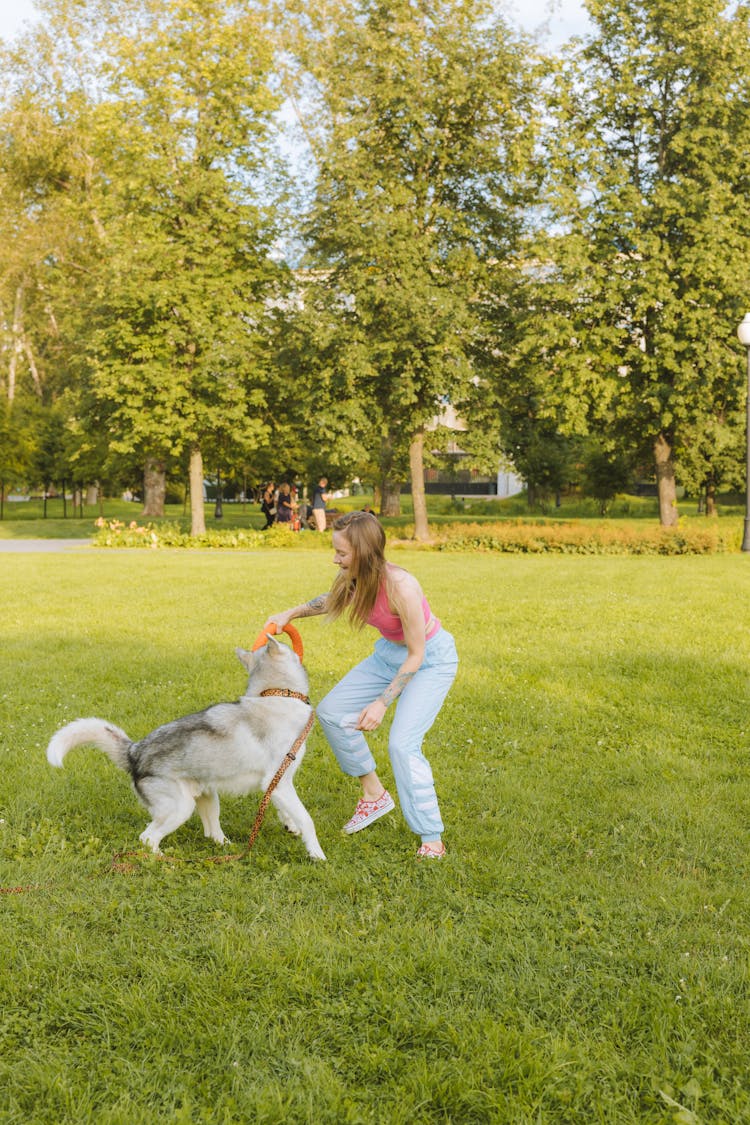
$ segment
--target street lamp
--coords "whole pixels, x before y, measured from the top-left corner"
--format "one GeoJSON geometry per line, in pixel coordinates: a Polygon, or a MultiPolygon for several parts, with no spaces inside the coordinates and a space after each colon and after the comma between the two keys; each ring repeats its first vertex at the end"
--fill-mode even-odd
{"type": "Polygon", "coordinates": [[[744,532],[741,550],[750,552],[750,311],[744,317],[737,330],[738,340],[746,347],[747,365],[747,388],[746,421],[746,510],[744,524],[744,532]]]}

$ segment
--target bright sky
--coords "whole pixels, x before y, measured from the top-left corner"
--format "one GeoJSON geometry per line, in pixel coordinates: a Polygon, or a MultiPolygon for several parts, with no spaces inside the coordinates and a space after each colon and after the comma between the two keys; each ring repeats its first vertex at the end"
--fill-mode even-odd
{"type": "Polygon", "coordinates": [[[590,26],[582,0],[504,0],[503,6],[507,12],[511,22],[518,24],[529,33],[539,32],[545,45],[555,47],[574,35],[581,35],[586,33],[590,26]]]}
{"type": "MultiPolygon", "coordinates": [[[[503,6],[512,20],[530,32],[539,32],[545,45],[556,46],[575,34],[583,34],[587,29],[587,19],[582,0],[503,0],[503,6]]],[[[32,0],[0,0],[0,37],[8,40],[14,37],[25,21],[33,20],[35,12],[32,0]]]]}

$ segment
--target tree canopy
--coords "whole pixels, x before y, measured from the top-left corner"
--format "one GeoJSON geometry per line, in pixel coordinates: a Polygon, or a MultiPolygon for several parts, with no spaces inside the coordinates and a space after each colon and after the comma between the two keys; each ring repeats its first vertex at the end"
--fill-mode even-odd
{"type": "Polygon", "coordinates": [[[742,482],[743,374],[734,333],[750,282],[743,225],[750,179],[747,5],[706,0],[588,0],[593,32],[557,57],[544,57],[486,0],[328,0],[313,7],[291,0],[234,5],[212,0],[44,0],[42,21],[4,51],[0,96],[0,232],[6,249],[0,267],[0,378],[4,474],[33,473],[56,425],[62,441],[53,461],[72,478],[112,479],[140,464],[158,511],[166,473],[190,471],[194,531],[202,530],[204,462],[223,473],[238,465],[269,475],[280,462],[309,481],[323,471],[370,477],[381,487],[383,511],[395,510],[402,482],[411,478],[417,537],[428,535],[422,484],[425,452],[446,443],[432,428],[446,402],[464,419],[461,441],[474,465],[511,458],[533,487],[559,488],[574,460],[591,460],[584,478],[604,493],[632,466],[652,461],[664,524],[676,520],[675,484],[713,491],[742,482]]]}
{"type": "MultiPolygon", "coordinates": [[[[554,88],[555,132],[550,144],[548,208],[552,224],[541,251],[550,262],[549,287],[553,308],[565,318],[564,335],[551,343],[550,380],[563,416],[608,433],[623,450],[653,457],[659,489],[661,520],[668,525],[676,520],[675,467],[686,453],[695,461],[694,434],[728,426],[742,391],[734,332],[750,279],[744,227],[749,181],[750,106],[747,69],[748,9],[742,5],[728,11],[722,0],[590,0],[594,33],[563,62],[554,88]]],[[[705,448],[704,478],[712,472],[713,449],[705,448]]]]}

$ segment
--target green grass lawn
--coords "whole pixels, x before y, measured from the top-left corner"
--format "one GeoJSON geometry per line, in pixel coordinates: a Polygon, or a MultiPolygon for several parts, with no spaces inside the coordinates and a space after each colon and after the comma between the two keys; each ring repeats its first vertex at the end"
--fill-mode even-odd
{"type": "MultiPolygon", "coordinates": [[[[396,560],[417,573],[460,648],[460,674],[427,744],[446,825],[447,860],[418,865],[416,843],[397,812],[353,838],[339,834],[357,795],[315,728],[297,783],[329,861],[315,865],[270,811],[249,858],[215,867],[197,817],[164,841],[165,852],[181,862],[138,861],[131,875],[111,871],[112,854],[136,847],[146,820],[125,776],[95,749],[74,751],[62,772],[48,766],[43,753],[52,731],[75,716],[101,715],[139,737],[165,720],[242,693],[245,677],[232,649],[252,642],[267,614],[325,590],[333,575],[329,550],[256,552],[148,552],[0,555],[3,642],[0,655],[0,884],[38,888],[1,898],[4,954],[0,963],[0,1122],[15,1125],[229,1123],[460,1123],[733,1125],[750,1119],[748,690],[750,570],[744,555],[662,558],[459,556],[399,551],[396,560]]],[[[314,701],[369,647],[373,637],[316,619],[301,622],[314,701]]],[[[224,800],[222,825],[240,852],[258,806],[254,796],[224,800]]],[[[372,742],[385,783],[392,780],[382,731],[372,742]]]]}

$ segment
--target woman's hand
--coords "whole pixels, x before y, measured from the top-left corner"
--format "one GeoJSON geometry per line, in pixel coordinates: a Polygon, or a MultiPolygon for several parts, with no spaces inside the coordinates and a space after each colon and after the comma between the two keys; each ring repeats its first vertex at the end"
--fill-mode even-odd
{"type": "Polygon", "coordinates": [[[281,632],[286,625],[292,620],[294,615],[292,609],[274,614],[267,619],[263,626],[264,633],[271,625],[277,625],[277,632],[281,632]]]}
{"type": "Polygon", "coordinates": [[[363,731],[372,731],[377,729],[380,725],[385,715],[387,708],[382,699],[378,698],[363,709],[358,718],[357,725],[357,729],[363,731]]]}

